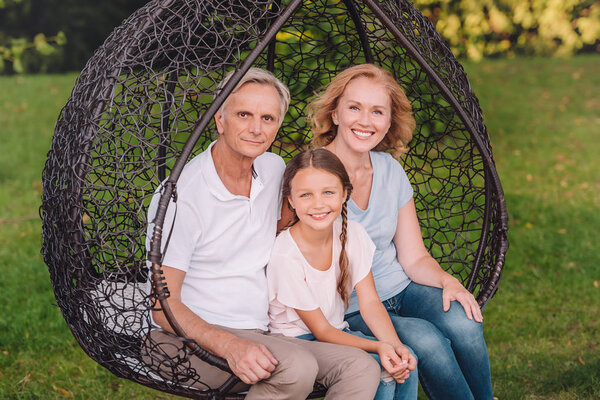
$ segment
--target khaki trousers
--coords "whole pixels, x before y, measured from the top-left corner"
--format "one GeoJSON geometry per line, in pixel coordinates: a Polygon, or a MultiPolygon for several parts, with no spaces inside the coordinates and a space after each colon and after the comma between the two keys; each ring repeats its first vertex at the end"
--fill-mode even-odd
{"type": "MultiPolygon", "coordinates": [[[[278,365],[269,378],[252,385],[248,385],[241,382],[235,386],[232,392],[248,391],[246,400],[263,399],[273,400],[284,399],[304,400],[312,390],[316,381],[327,388],[325,399],[355,400],[366,400],[373,399],[379,383],[381,370],[376,361],[364,351],[351,347],[298,339],[256,330],[244,330],[219,327],[239,337],[264,344],[278,361],[278,365]]],[[[182,342],[172,335],[155,329],[150,334],[150,340],[146,340],[146,352],[144,359],[155,371],[160,370],[161,377],[170,381],[205,389],[219,387],[231,375],[193,356],[187,357],[182,342]],[[160,363],[166,357],[177,360],[176,364],[180,365],[180,370],[175,370],[169,367],[170,363],[160,363]],[[192,367],[200,377],[201,381],[193,381],[191,376],[186,377],[184,373],[192,367]]]]}

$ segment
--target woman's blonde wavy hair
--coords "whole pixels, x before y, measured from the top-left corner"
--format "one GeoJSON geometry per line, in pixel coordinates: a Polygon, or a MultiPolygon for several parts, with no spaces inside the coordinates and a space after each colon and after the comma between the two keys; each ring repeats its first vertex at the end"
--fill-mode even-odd
{"type": "Polygon", "coordinates": [[[337,126],[333,123],[332,116],[345,89],[349,82],[359,77],[367,77],[381,84],[388,90],[391,101],[391,110],[392,116],[390,128],[384,138],[373,150],[380,151],[391,150],[392,155],[397,158],[408,151],[408,144],[412,138],[416,123],[411,111],[412,107],[403,90],[390,72],[372,64],[360,64],[346,69],[333,78],[329,84],[308,106],[308,117],[310,121],[313,135],[312,144],[316,147],[325,146],[331,143],[337,135],[337,126]]]}

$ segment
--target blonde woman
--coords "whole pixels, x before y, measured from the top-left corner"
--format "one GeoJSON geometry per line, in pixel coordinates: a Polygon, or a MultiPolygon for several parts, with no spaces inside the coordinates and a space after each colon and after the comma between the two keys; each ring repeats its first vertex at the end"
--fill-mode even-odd
{"type": "MultiPolygon", "coordinates": [[[[413,190],[403,168],[394,158],[406,151],[415,125],[411,112],[411,106],[405,94],[389,72],[371,64],[364,64],[349,68],[337,75],[318,98],[310,104],[309,111],[313,132],[313,145],[324,147],[338,156],[347,170],[354,190],[348,203],[348,219],[360,222],[376,245],[372,269],[378,295],[389,313],[400,340],[414,351],[418,359],[419,378],[425,391],[431,399],[493,399],[489,359],[482,329],[482,314],[476,301],[457,279],[442,270],[438,263],[426,250],[422,238],[413,197],[413,190]]],[[[352,293],[345,318],[351,329],[361,331],[367,335],[373,335],[358,311],[356,294],[352,293]]]]}

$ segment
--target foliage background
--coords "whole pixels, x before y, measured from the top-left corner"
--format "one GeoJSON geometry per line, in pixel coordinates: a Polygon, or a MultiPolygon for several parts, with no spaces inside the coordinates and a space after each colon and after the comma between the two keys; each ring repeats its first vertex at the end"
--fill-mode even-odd
{"type": "MultiPolygon", "coordinates": [[[[600,52],[600,1],[596,0],[413,0],[416,7],[435,24],[438,30],[458,57],[478,60],[485,56],[548,55],[564,56],[584,52],[600,52]]],[[[0,0],[0,73],[8,74],[13,73],[59,72],[80,70],[93,51],[100,45],[111,30],[136,9],[145,4],[148,0],[114,0],[106,1],[84,0],[0,0]]]]}
{"type": "MultiPolygon", "coordinates": [[[[600,254],[597,250],[600,198],[598,168],[600,124],[600,66],[598,1],[546,0],[438,0],[414,0],[421,11],[434,21],[457,55],[482,61],[463,63],[482,106],[508,208],[510,247],[499,291],[485,311],[486,333],[492,367],[494,393],[500,399],[600,399],[600,254]],[[566,55],[585,52],[590,55],[556,59],[520,56],[527,55],[566,55]]],[[[77,74],[0,76],[0,262],[0,290],[3,295],[0,304],[0,399],[123,399],[174,398],[116,377],[85,355],[69,331],[55,303],[46,268],[40,255],[40,223],[38,213],[41,191],[40,175],[59,111],[68,97],[77,74]]],[[[4,73],[78,71],[110,31],[146,0],[0,0],[0,51],[4,73]]]]}
{"type": "Polygon", "coordinates": [[[449,43],[454,54],[460,57],[478,60],[485,56],[548,55],[564,56],[582,52],[600,51],[600,1],[593,0],[416,0],[413,2],[421,12],[436,24],[436,28],[445,40],[449,43]]]}
{"type": "Polygon", "coordinates": [[[147,0],[0,0],[0,73],[24,73],[74,71],[81,69],[94,50],[99,47],[107,36],[125,18],[138,8],[145,4],[147,0]]]}

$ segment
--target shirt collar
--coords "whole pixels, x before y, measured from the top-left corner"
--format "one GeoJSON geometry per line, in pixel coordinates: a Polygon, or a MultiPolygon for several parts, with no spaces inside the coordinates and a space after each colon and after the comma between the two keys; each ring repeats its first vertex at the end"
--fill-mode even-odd
{"type": "MultiPolygon", "coordinates": [[[[228,201],[238,199],[249,199],[245,196],[237,195],[232,194],[225,186],[221,180],[216,170],[211,150],[216,142],[214,140],[202,154],[201,172],[206,182],[208,190],[220,201],[228,201]]],[[[250,195],[250,200],[252,200],[263,190],[263,184],[253,162],[252,169],[252,179],[250,195]]]]}

